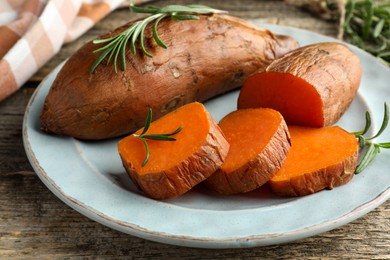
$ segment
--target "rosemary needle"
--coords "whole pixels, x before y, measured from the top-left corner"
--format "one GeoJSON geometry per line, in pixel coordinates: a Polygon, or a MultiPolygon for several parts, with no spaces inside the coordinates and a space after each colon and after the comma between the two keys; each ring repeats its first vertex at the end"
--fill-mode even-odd
{"type": "Polygon", "coordinates": [[[150,125],[152,121],[152,109],[149,109],[149,111],[146,118],[145,125],[140,135],[133,134],[133,136],[139,139],[143,142],[145,148],[146,154],[145,160],[143,161],[142,166],[143,168],[148,162],[150,157],[150,153],[148,144],[146,139],[152,140],[165,141],[176,141],[176,138],[172,137],[170,137],[180,132],[183,128],[182,126],[179,127],[175,130],[171,132],[163,134],[146,134],[149,129],[150,125]]]}
{"type": "Polygon", "coordinates": [[[390,4],[388,0],[348,0],[346,6],[346,11],[344,25],[344,33],[348,41],[362,49],[374,55],[380,59],[390,67],[390,4]]]}
{"type": "Polygon", "coordinates": [[[152,28],[152,35],[157,44],[158,45],[163,48],[167,48],[166,44],[160,38],[157,30],[159,22],[166,17],[170,17],[174,20],[196,20],[200,19],[196,14],[226,13],[226,11],[215,9],[202,5],[189,5],[185,6],[179,5],[169,5],[161,7],[150,6],[140,7],[130,4],[130,9],[136,13],[149,13],[151,15],[130,25],[129,27],[122,32],[112,37],[103,39],[98,39],[93,41],[94,44],[105,44],[92,52],[97,53],[101,52],[101,53],[92,65],[90,69],[91,75],[105,59],[107,66],[112,60],[113,62],[115,72],[117,72],[117,64],[119,61],[119,66],[122,71],[126,69],[126,48],[129,43],[131,52],[135,55],[136,53],[136,43],[138,41],[143,54],[152,58],[152,54],[147,51],[145,47],[145,27],[154,20],[154,24],[152,28]]]}

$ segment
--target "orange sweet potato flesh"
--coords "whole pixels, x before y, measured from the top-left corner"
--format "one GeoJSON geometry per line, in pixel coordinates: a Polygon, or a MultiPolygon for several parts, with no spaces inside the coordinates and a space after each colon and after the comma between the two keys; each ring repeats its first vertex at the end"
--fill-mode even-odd
{"type": "Polygon", "coordinates": [[[299,48],[274,61],[263,71],[252,75],[245,81],[238,100],[238,108],[267,107],[280,111],[288,124],[311,126],[318,127],[331,125],[337,122],[350,105],[357,92],[361,78],[361,65],[358,56],[343,44],[332,42],[309,45],[299,48]]]}
{"type": "Polygon", "coordinates": [[[349,182],[352,178],[358,162],[358,143],[354,135],[347,132],[340,127],[334,126],[319,128],[315,128],[299,126],[289,126],[289,130],[291,137],[292,146],[285,162],[282,167],[269,182],[271,187],[274,192],[282,196],[301,196],[314,193],[324,189],[331,189],[349,182]]]}
{"type": "MultiPolygon", "coordinates": [[[[156,119],[185,104],[196,101],[203,101],[241,86],[243,82],[249,75],[266,66],[275,59],[298,47],[297,42],[290,37],[274,35],[270,31],[258,28],[241,19],[219,14],[212,15],[200,15],[200,20],[192,21],[174,21],[168,18],[161,21],[158,26],[159,37],[169,47],[165,49],[158,46],[152,37],[151,23],[145,29],[146,49],[153,55],[152,59],[143,55],[141,49],[137,48],[137,55],[133,55],[129,49],[126,55],[126,70],[115,73],[112,64],[98,66],[94,74],[89,73],[90,67],[100,54],[93,53],[99,46],[89,42],[75,53],[65,64],[57,76],[45,101],[41,115],[41,128],[47,132],[84,139],[102,139],[119,136],[132,132],[143,126],[146,108],[152,108],[156,119]]],[[[129,23],[102,37],[105,38],[118,33],[129,27],[129,23]]]]}
{"type": "MultiPolygon", "coordinates": [[[[150,152],[150,158],[148,163],[143,167],[141,165],[145,158],[146,154],[143,143],[135,137],[131,135],[121,140],[118,145],[118,150],[124,166],[128,174],[137,187],[143,191],[146,195],[154,199],[171,199],[183,194],[189,190],[194,186],[207,178],[221,166],[227,155],[229,149],[229,145],[220,129],[213,119],[202,104],[195,102],[186,105],[164,116],[151,124],[147,134],[172,132],[180,126],[184,127],[179,133],[175,135],[176,141],[163,141],[147,140],[150,152]]],[[[142,129],[136,132],[136,134],[140,133],[142,129]]]]}
{"type": "Polygon", "coordinates": [[[271,109],[259,108],[257,109],[244,109],[232,112],[221,120],[219,125],[226,137],[230,145],[230,149],[227,157],[221,168],[204,182],[209,188],[223,194],[231,194],[248,192],[259,187],[268,181],[280,168],[286,157],[290,147],[289,132],[288,134],[287,126],[280,113],[271,109]]]}

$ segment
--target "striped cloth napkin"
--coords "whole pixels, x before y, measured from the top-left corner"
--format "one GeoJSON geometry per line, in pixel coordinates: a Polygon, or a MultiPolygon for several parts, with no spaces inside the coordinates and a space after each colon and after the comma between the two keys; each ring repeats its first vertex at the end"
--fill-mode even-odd
{"type": "MultiPolygon", "coordinates": [[[[53,56],[59,51],[62,45],[75,39],[89,29],[97,22],[109,13],[117,8],[128,6],[130,1],[122,0],[0,0],[0,102],[18,89],[53,56]]],[[[137,0],[132,2],[139,4],[151,1],[152,0],[137,0]]]]}

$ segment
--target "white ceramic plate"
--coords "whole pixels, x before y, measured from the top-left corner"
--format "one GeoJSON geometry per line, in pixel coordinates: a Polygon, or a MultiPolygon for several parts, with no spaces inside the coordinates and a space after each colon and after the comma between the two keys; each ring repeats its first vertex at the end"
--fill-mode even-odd
{"type": "MultiPolygon", "coordinates": [[[[23,132],[25,148],[29,159],[37,174],[49,189],[67,204],[84,215],[107,226],[132,235],[159,242],[183,246],[213,248],[233,248],[258,246],[282,243],[315,235],[336,228],[353,220],[374,209],[390,197],[390,177],[389,172],[390,151],[384,150],[366,171],[354,177],[350,183],[331,191],[327,190],[312,195],[299,198],[279,198],[264,190],[236,196],[220,196],[208,191],[200,186],[177,199],[168,201],[155,201],[144,196],[135,187],[127,176],[117,153],[117,140],[90,142],[85,142],[66,137],[45,134],[39,130],[39,117],[43,103],[53,81],[61,66],[59,66],[40,85],[33,96],[26,110],[23,132]]],[[[363,66],[363,76],[358,95],[349,109],[338,124],[350,131],[362,130],[364,123],[364,114],[367,109],[374,115],[374,129],[378,129],[382,119],[384,102],[390,103],[390,70],[371,56],[356,48],[351,48],[360,56],[363,66]]],[[[336,41],[331,38],[294,28],[266,25],[261,25],[269,28],[276,33],[290,35],[298,39],[301,45],[325,41],[336,41]]],[[[233,92],[207,102],[206,106],[217,121],[236,107],[237,92],[233,92]]],[[[382,135],[384,141],[390,141],[390,130],[382,135]]]]}

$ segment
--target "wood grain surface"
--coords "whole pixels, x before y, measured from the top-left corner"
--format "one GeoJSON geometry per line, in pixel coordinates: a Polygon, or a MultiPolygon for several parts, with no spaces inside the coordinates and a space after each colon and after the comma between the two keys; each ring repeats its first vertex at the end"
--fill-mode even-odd
{"type": "MultiPolygon", "coordinates": [[[[76,41],[63,47],[57,55],[51,60],[18,92],[0,104],[0,259],[77,259],[81,258],[146,259],[154,258],[163,259],[245,259],[249,258],[268,259],[390,259],[390,201],[386,202],[375,210],[360,218],[340,228],[309,238],[281,245],[243,249],[210,250],[179,247],[152,242],[110,229],[83,216],[63,203],[47,189],[34,172],[28,161],[24,150],[22,138],[22,124],[24,112],[27,103],[38,84],[53,68],[63,61],[85,42],[138,16],[129,14],[128,10],[124,9],[114,12],[76,41]]],[[[230,14],[249,19],[259,19],[265,22],[299,27],[331,36],[336,36],[338,31],[337,23],[323,21],[295,7],[287,5],[281,1],[257,1],[253,0],[235,1],[221,1],[196,1],[199,3],[230,11],[230,14]]],[[[171,3],[191,3],[191,1],[158,1],[153,4],[160,5],[171,3]]]]}

